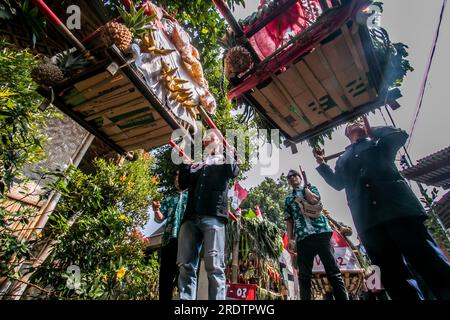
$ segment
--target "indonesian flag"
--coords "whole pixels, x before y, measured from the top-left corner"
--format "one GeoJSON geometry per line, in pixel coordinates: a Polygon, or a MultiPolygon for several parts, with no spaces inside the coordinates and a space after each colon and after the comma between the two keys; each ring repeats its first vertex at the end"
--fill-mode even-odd
{"type": "Polygon", "coordinates": [[[261,222],[263,219],[262,214],[258,205],[255,207],[256,218],[257,217],[261,222]]]}
{"type": "Polygon", "coordinates": [[[238,182],[235,182],[233,190],[233,194],[231,206],[232,206],[234,210],[237,210],[242,202],[247,196],[248,194],[247,190],[246,190],[240,186],[238,182]]]}
{"type": "Polygon", "coordinates": [[[284,249],[286,249],[288,244],[288,238],[287,233],[286,231],[283,235],[283,243],[284,249]]]}
{"type": "Polygon", "coordinates": [[[336,248],[343,247],[348,247],[348,244],[344,238],[341,234],[335,231],[333,231],[333,236],[332,234],[331,242],[332,246],[336,248]]]}

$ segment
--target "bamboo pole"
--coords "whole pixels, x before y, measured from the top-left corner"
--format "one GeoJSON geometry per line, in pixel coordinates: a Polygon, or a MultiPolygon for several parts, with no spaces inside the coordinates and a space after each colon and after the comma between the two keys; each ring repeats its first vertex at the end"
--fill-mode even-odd
{"type": "Polygon", "coordinates": [[[234,283],[238,283],[239,267],[239,252],[240,236],[240,232],[239,219],[236,224],[236,232],[235,236],[237,236],[233,239],[232,256],[232,271],[231,282],[234,283]]]}

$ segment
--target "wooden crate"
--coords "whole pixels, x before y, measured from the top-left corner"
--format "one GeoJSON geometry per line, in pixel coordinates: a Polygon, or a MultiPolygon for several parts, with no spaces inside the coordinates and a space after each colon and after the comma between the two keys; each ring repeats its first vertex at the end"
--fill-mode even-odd
{"type": "MultiPolygon", "coordinates": [[[[181,128],[181,124],[154,94],[146,84],[142,76],[132,65],[128,64],[121,52],[114,46],[106,51],[109,59],[87,69],[82,74],[55,87],[55,105],[64,112],[119,153],[141,149],[148,150],[168,143],[173,130],[181,128]],[[120,68],[112,75],[106,68],[113,62],[120,68]]],[[[41,87],[39,91],[47,97],[50,93],[41,87]]]]}
{"type": "MultiPolygon", "coordinates": [[[[262,111],[289,139],[298,142],[308,138],[328,128],[341,123],[351,118],[371,111],[384,103],[385,99],[378,90],[382,86],[373,79],[381,79],[370,67],[368,50],[373,50],[372,44],[365,43],[365,48],[360,35],[368,30],[353,24],[351,29],[348,24],[344,24],[332,38],[317,44],[313,50],[295,62],[285,67],[283,71],[271,77],[268,81],[247,93],[256,103],[256,107],[262,111]]],[[[400,97],[399,91],[395,90],[388,98],[393,99],[400,97]]]]}

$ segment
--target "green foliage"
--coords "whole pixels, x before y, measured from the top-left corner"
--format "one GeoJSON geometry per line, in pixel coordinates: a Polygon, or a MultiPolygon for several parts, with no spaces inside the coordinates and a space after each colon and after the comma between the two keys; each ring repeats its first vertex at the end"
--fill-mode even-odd
{"type": "Polygon", "coordinates": [[[428,213],[429,217],[425,224],[428,229],[438,244],[446,248],[448,254],[450,254],[450,234],[448,230],[444,227],[435,211],[434,202],[438,195],[438,190],[434,187],[429,196],[427,189],[422,190],[422,196],[421,201],[424,205],[428,213]]]}
{"type": "MultiPolygon", "coordinates": [[[[152,153],[155,159],[154,165],[152,167],[152,174],[159,177],[159,182],[160,192],[165,194],[166,196],[174,194],[177,192],[174,182],[174,178],[177,170],[178,170],[178,166],[173,163],[171,159],[171,155],[172,149],[170,146],[166,145],[154,150],[152,153]]],[[[158,196],[155,200],[160,198],[158,196]]]]}
{"type": "Polygon", "coordinates": [[[31,38],[33,49],[37,40],[42,38],[46,36],[45,32],[47,25],[46,19],[44,17],[39,11],[37,7],[32,4],[30,0],[19,1],[15,0],[4,0],[0,2],[0,19],[10,20],[13,19],[17,19],[21,23],[27,26],[27,29],[31,30],[32,40],[31,38]]]}
{"type": "Polygon", "coordinates": [[[17,262],[30,257],[30,250],[35,241],[30,241],[23,239],[19,239],[17,230],[14,230],[14,224],[19,223],[26,226],[29,222],[30,217],[36,215],[36,212],[29,207],[23,206],[20,209],[13,213],[6,210],[10,207],[10,203],[2,203],[0,199],[1,208],[0,206],[0,278],[4,277],[11,278],[17,278],[19,274],[16,272],[17,262]]]}
{"type": "Polygon", "coordinates": [[[47,139],[42,133],[46,120],[57,115],[51,107],[44,110],[39,109],[43,98],[35,91],[36,86],[30,76],[31,70],[35,62],[30,52],[26,50],[18,50],[1,41],[0,46],[0,169],[0,178],[6,187],[0,189],[0,194],[9,189],[15,179],[21,178],[20,173],[25,164],[35,163],[44,157],[44,143],[47,139]]]}
{"type": "MultiPolygon", "coordinates": [[[[254,278],[253,281],[257,281],[257,285],[268,287],[272,280],[279,281],[274,275],[272,271],[280,273],[278,260],[283,250],[282,231],[278,226],[266,219],[260,221],[257,219],[249,219],[241,217],[238,223],[234,221],[230,222],[226,228],[226,252],[232,253],[233,249],[233,245],[236,240],[239,244],[239,260],[241,265],[246,266],[247,270],[244,275],[245,278],[254,278]],[[239,238],[238,235],[238,227],[239,229],[239,238]]],[[[230,254],[226,260],[226,264],[230,266],[232,262],[232,257],[230,254]]]]}
{"type": "Polygon", "coordinates": [[[290,191],[285,175],[283,173],[277,181],[267,177],[260,185],[250,189],[247,198],[242,203],[240,207],[244,212],[249,209],[253,209],[258,205],[262,213],[264,219],[273,223],[281,230],[285,230],[284,215],[284,201],[290,191]]]}
{"type": "Polygon", "coordinates": [[[26,50],[20,51],[0,40],[0,231],[0,277],[17,278],[18,274],[15,269],[20,261],[29,257],[31,247],[35,242],[18,237],[18,230],[14,230],[16,222],[26,226],[31,218],[36,215],[36,211],[24,204],[18,209],[16,204],[6,201],[6,194],[14,183],[27,181],[23,171],[24,166],[38,161],[44,158],[44,144],[47,138],[41,133],[48,119],[57,115],[51,107],[45,110],[40,109],[42,98],[35,92],[36,86],[30,76],[31,70],[35,63],[34,59],[30,52],[26,50]],[[16,209],[12,213],[13,205],[16,209]]]}
{"type": "Polygon", "coordinates": [[[387,77],[386,82],[392,87],[399,87],[402,85],[404,78],[408,72],[414,71],[414,69],[407,58],[410,54],[407,52],[408,46],[402,43],[394,43],[390,45],[389,52],[390,55],[387,67],[385,67],[385,73],[387,77]],[[392,71],[388,70],[392,67],[392,71]]]}
{"type": "Polygon", "coordinates": [[[58,240],[54,250],[44,264],[36,271],[33,282],[42,287],[51,287],[55,296],[61,299],[154,299],[156,295],[158,265],[154,256],[145,264],[145,252],[146,240],[138,230],[147,222],[150,199],[156,194],[157,182],[151,175],[150,168],[153,160],[138,159],[132,162],[126,162],[120,166],[110,161],[99,159],[94,161],[96,173],[88,175],[73,167],[68,170],[67,179],[58,180],[51,186],[61,193],[62,197],[45,230],[45,235],[49,238],[58,240]],[[77,265],[81,271],[81,288],[77,289],[67,287],[67,268],[71,265],[77,265]]]}
{"type": "Polygon", "coordinates": [[[332,136],[336,128],[334,127],[312,138],[308,139],[308,145],[313,149],[320,149],[325,143],[325,138],[329,139],[327,140],[332,140],[332,136]]]}
{"type": "Polygon", "coordinates": [[[124,24],[130,31],[134,37],[138,37],[144,33],[146,29],[144,28],[153,21],[154,17],[146,16],[144,6],[137,10],[136,9],[134,1],[131,1],[130,6],[130,10],[129,12],[124,8],[120,6],[117,6],[117,9],[122,19],[124,24]]]}

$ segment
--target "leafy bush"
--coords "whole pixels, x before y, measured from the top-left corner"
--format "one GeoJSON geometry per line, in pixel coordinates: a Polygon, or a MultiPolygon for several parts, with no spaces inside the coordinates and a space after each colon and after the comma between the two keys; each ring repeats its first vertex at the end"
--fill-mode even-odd
{"type": "Polygon", "coordinates": [[[148,210],[152,197],[156,196],[157,181],[149,174],[153,159],[141,159],[131,162],[126,162],[120,166],[111,161],[99,159],[94,161],[96,172],[92,174],[86,174],[75,168],[70,168],[66,179],[61,179],[52,186],[62,194],[60,202],[52,215],[45,232],[47,238],[58,239],[52,253],[44,264],[36,271],[33,280],[38,286],[50,288],[51,296],[61,299],[155,299],[159,268],[154,255],[149,259],[145,258],[146,239],[137,231],[148,221],[148,210]],[[70,265],[75,265],[80,269],[81,279],[81,287],[67,285],[73,280],[71,275],[66,272],[70,265]],[[71,225],[70,220],[76,221],[71,225]]]}
{"type": "Polygon", "coordinates": [[[33,56],[28,50],[19,50],[0,39],[0,231],[0,277],[17,278],[15,268],[21,260],[28,257],[32,242],[18,238],[17,233],[13,229],[14,223],[19,222],[26,225],[31,217],[36,214],[36,211],[24,205],[11,214],[13,204],[7,201],[6,194],[14,182],[25,182],[26,178],[23,174],[23,167],[28,164],[35,163],[44,158],[44,145],[47,138],[43,133],[46,121],[50,118],[58,115],[51,107],[43,111],[40,107],[43,98],[35,91],[36,86],[30,76],[31,70],[35,63],[33,56]]]}
{"type": "Polygon", "coordinates": [[[14,179],[20,178],[21,170],[25,164],[35,163],[45,157],[43,147],[47,137],[42,132],[48,119],[57,115],[53,108],[41,109],[42,98],[36,91],[36,86],[31,77],[31,70],[35,63],[33,56],[28,50],[19,50],[0,40],[0,180],[4,184],[0,189],[0,193],[5,192],[12,184],[14,179]]]}

